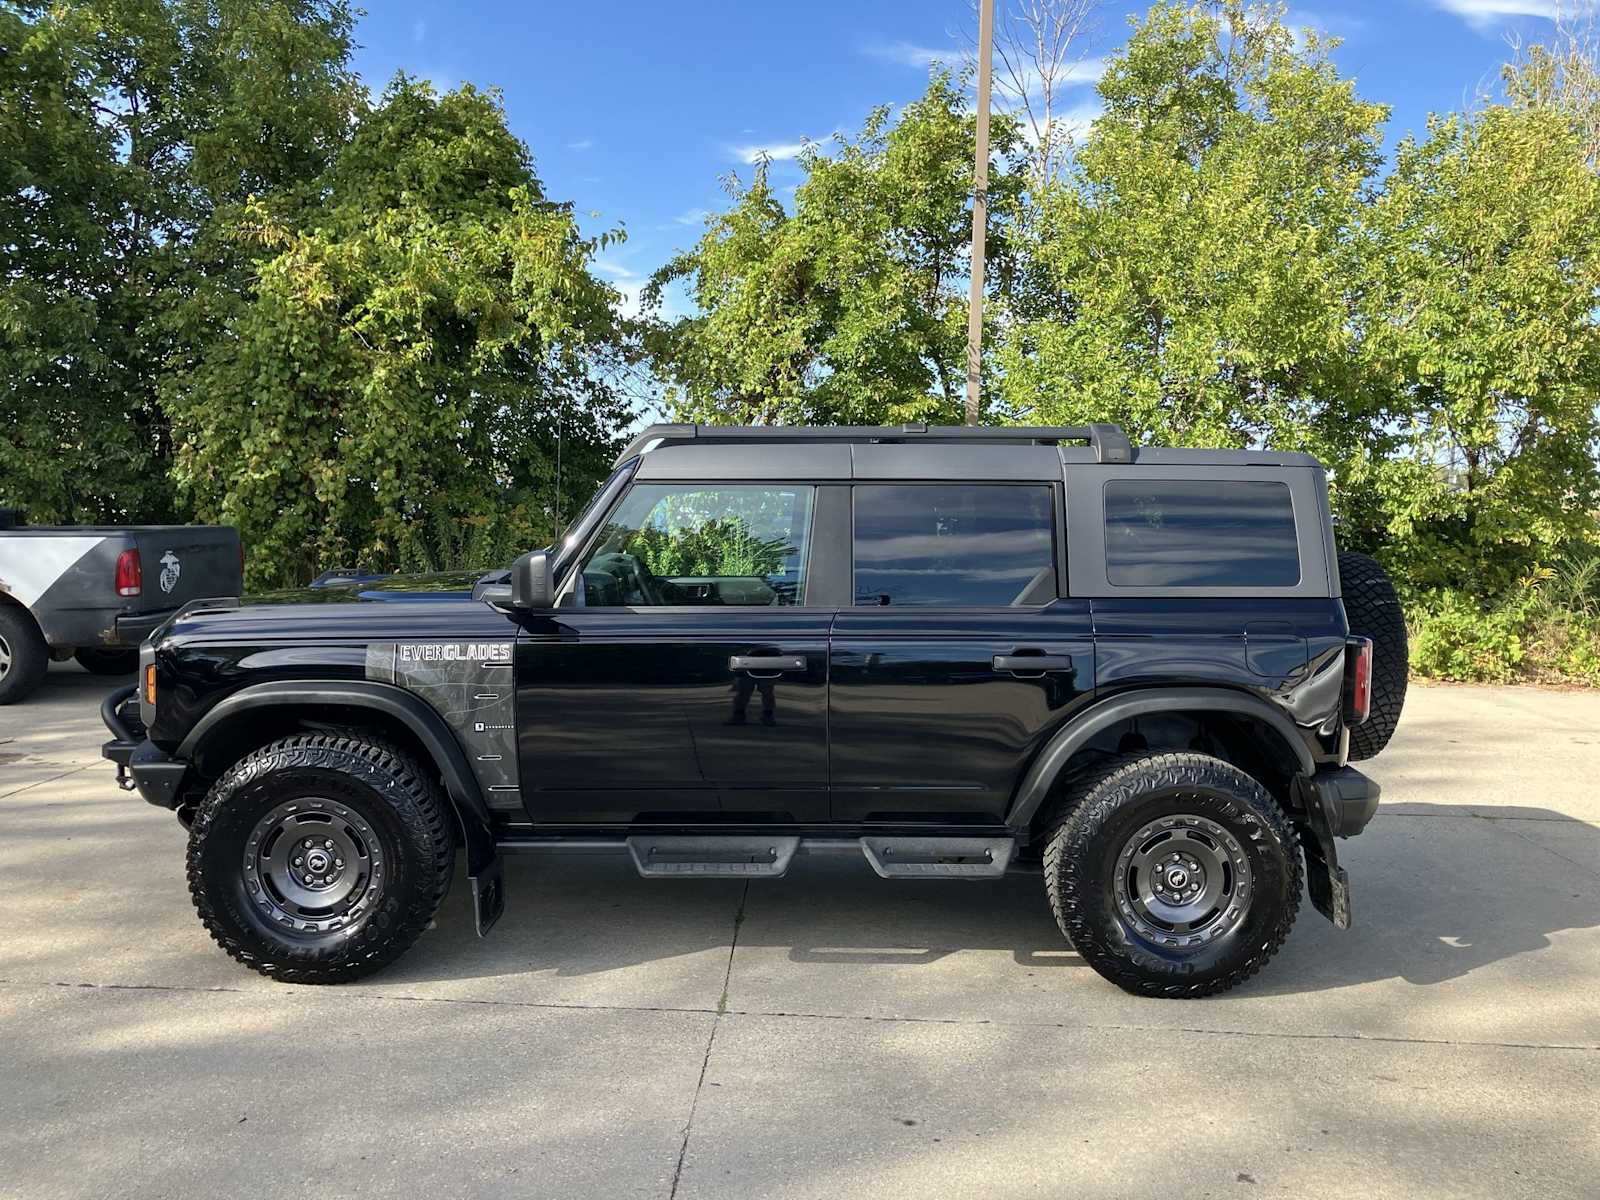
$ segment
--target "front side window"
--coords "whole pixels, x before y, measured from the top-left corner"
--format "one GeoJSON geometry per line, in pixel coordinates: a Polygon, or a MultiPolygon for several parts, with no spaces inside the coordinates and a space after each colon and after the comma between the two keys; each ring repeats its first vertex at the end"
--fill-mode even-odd
{"type": "Polygon", "coordinates": [[[639,484],[631,489],[608,521],[586,559],[569,602],[589,607],[798,605],[804,602],[804,576],[814,488],[795,485],[726,486],[639,484]]]}
{"type": "Polygon", "coordinates": [[[1107,579],[1112,585],[1146,587],[1293,587],[1301,581],[1293,503],[1288,486],[1280,482],[1254,481],[1139,479],[1106,482],[1104,490],[1107,579]]]}
{"type": "Polygon", "coordinates": [[[906,484],[859,486],[854,489],[854,589],[856,606],[1004,606],[1045,604],[1056,595],[1053,489],[1044,485],[985,485],[906,484]]]}

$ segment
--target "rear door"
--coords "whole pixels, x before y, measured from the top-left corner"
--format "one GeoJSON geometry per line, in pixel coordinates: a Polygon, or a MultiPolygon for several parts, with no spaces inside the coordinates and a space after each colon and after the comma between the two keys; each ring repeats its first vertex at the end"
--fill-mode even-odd
{"type": "Polygon", "coordinates": [[[853,604],[835,620],[831,654],[830,726],[834,818],[845,821],[900,823],[998,821],[1004,814],[1025,768],[1059,724],[1088,698],[1094,686],[1093,639],[1088,604],[1061,596],[1062,499],[1059,458],[1040,447],[1038,453],[1006,449],[1007,464],[1032,463],[1036,478],[1001,481],[943,482],[917,480],[855,484],[852,499],[853,604]]]}

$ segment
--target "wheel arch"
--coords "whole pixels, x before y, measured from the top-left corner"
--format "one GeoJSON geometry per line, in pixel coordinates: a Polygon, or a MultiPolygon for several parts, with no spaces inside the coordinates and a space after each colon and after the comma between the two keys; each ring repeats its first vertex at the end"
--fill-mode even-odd
{"type": "Polygon", "coordinates": [[[176,750],[175,758],[198,764],[225,744],[230,748],[223,756],[236,761],[238,748],[264,745],[286,732],[303,728],[309,719],[325,725],[342,713],[354,715],[357,728],[405,731],[400,740],[438,771],[457,820],[467,857],[468,874],[478,878],[494,870],[496,854],[491,817],[467,757],[443,719],[423,699],[394,685],[357,681],[274,681],[249,686],[217,702],[193,727],[176,750]]]}
{"type": "Polygon", "coordinates": [[[1308,746],[1289,717],[1256,695],[1224,687],[1146,688],[1110,696],[1091,705],[1056,734],[1033,761],[1018,788],[1006,817],[1007,827],[1022,833],[1028,831],[1055,791],[1058,781],[1071,771],[1083,754],[1090,753],[1094,738],[1144,716],[1189,715],[1200,721],[1224,717],[1244,727],[1258,742],[1269,761],[1276,763],[1287,777],[1315,772],[1315,761],[1308,746]]]}

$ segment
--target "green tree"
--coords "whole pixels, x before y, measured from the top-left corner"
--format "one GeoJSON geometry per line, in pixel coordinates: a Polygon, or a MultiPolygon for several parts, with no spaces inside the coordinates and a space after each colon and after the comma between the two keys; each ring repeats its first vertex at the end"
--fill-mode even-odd
{"type": "Polygon", "coordinates": [[[1436,117],[1424,139],[1402,142],[1393,174],[1368,215],[1371,259],[1363,292],[1363,371],[1395,396],[1396,450],[1370,469],[1383,499],[1384,526],[1368,536],[1400,539],[1406,550],[1394,560],[1414,586],[1458,586],[1489,597],[1509,585],[1536,559],[1548,560],[1594,538],[1600,479],[1596,467],[1596,389],[1600,382],[1600,178],[1586,164],[1581,138],[1563,114],[1553,108],[1493,105],[1469,116],[1436,117]]]}
{"type": "Polygon", "coordinates": [[[348,129],[363,92],[348,70],[352,14],[343,0],[86,0],[70,4],[9,0],[0,4],[0,426],[0,500],[24,507],[34,519],[158,519],[175,513],[166,471],[173,445],[157,392],[163,371],[193,354],[192,332],[174,321],[174,312],[203,282],[247,269],[238,247],[216,236],[216,220],[251,194],[291,188],[321,172],[348,129]]]}
{"type": "MultiPolygon", "coordinates": [[[[674,280],[687,282],[698,312],[658,330],[652,344],[658,368],[671,384],[669,400],[682,418],[727,423],[872,423],[919,419],[959,419],[965,377],[966,291],[974,123],[964,91],[947,73],[935,73],[924,96],[891,122],[888,108],[874,110],[856,139],[837,136],[832,154],[812,146],[799,159],[806,174],[789,212],[774,192],[764,162],[748,186],[730,180],[732,206],[714,217],[696,247],[668,263],[653,280],[654,296],[674,280]]],[[[999,161],[990,169],[990,253],[992,291],[1002,293],[1013,279],[1012,230],[1019,212],[1023,175],[1008,162],[1020,142],[1015,120],[997,114],[992,139],[999,161]]]]}
{"type": "Polygon", "coordinates": [[[1353,235],[1379,154],[1379,129],[1387,110],[1359,99],[1327,59],[1328,45],[1312,35],[1298,43],[1275,11],[1232,1],[1217,5],[1158,4],[1151,9],[1099,83],[1105,110],[1087,135],[1064,182],[1044,187],[1034,198],[1026,254],[1033,266],[1000,350],[1006,408],[1035,423],[1118,420],[1136,441],[1181,445],[1308,447],[1339,463],[1374,426],[1353,371],[1358,334],[1349,317],[1357,256],[1353,235]]]}
{"type": "Polygon", "coordinates": [[[251,585],[300,582],[322,566],[350,562],[373,568],[453,566],[462,545],[527,548],[549,538],[556,518],[552,475],[558,430],[568,483],[602,473],[627,410],[603,376],[628,353],[613,290],[592,276],[589,261],[606,239],[583,239],[568,206],[546,199],[526,147],[507,130],[497,97],[467,87],[440,97],[426,83],[399,77],[314,184],[317,205],[256,201],[243,208],[233,236],[260,265],[242,298],[225,286],[202,290],[183,311],[202,348],[193,363],[173,375],[163,395],[180,444],[176,477],[197,516],[238,524],[251,551],[251,585]],[[221,312],[221,336],[203,336],[221,312]]]}

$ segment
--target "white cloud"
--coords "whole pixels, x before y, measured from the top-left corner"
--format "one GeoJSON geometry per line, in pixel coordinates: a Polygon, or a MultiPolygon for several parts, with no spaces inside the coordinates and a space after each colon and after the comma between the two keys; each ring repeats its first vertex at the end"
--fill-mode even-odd
{"type": "Polygon", "coordinates": [[[1554,19],[1557,15],[1560,0],[1432,0],[1435,6],[1459,16],[1477,30],[1483,31],[1507,18],[1522,16],[1554,19]]]}
{"type": "MultiPolygon", "coordinates": [[[[1009,70],[997,54],[993,73],[994,87],[1003,93],[1015,96],[1020,86],[1029,96],[1036,97],[1042,93],[1044,84],[1043,76],[1035,67],[1018,62],[1016,71],[1009,70]]],[[[1096,84],[1107,69],[1107,60],[1102,57],[1092,57],[1064,64],[1055,72],[1054,91],[1096,84]]]]}
{"type": "Polygon", "coordinates": [[[636,272],[626,264],[618,260],[609,258],[597,258],[592,264],[594,271],[618,281],[623,281],[640,278],[636,272]]]}
{"type": "Polygon", "coordinates": [[[708,211],[702,208],[693,208],[672,218],[674,224],[682,226],[702,226],[709,215],[708,211]]]}
{"type": "Polygon", "coordinates": [[[592,138],[584,138],[571,142],[567,143],[567,148],[571,150],[580,152],[589,150],[594,146],[594,142],[592,138]]]}
{"type": "Polygon", "coordinates": [[[773,161],[783,161],[795,159],[809,146],[816,143],[804,141],[761,145],[752,144],[727,146],[727,151],[742,162],[749,164],[754,164],[764,157],[773,161]]]}
{"type": "Polygon", "coordinates": [[[902,66],[927,68],[937,61],[950,66],[959,66],[963,55],[959,47],[932,48],[900,41],[892,43],[869,45],[861,51],[868,56],[885,60],[902,66]]]}
{"type": "MultiPolygon", "coordinates": [[[[1104,112],[1100,102],[1097,98],[1063,110],[1056,111],[1051,122],[1054,132],[1051,144],[1058,146],[1065,142],[1079,142],[1085,137],[1093,123],[1104,112]]],[[[1021,131],[1024,139],[1030,146],[1038,146],[1040,132],[1029,122],[1025,120],[1021,131]]]]}

